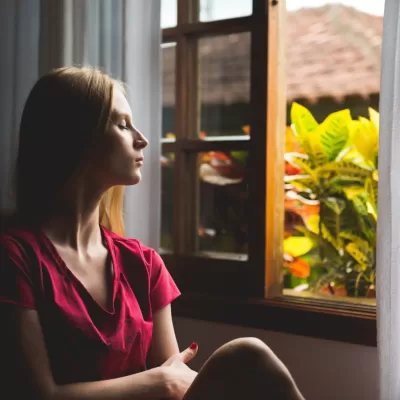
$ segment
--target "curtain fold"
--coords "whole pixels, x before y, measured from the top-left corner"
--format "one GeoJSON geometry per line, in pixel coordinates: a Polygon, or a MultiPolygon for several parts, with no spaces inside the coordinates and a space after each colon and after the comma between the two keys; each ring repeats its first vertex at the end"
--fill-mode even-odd
{"type": "Polygon", "coordinates": [[[158,248],[160,216],[160,163],[161,98],[160,47],[161,42],[160,25],[160,0],[1,0],[0,5],[0,49],[2,56],[0,67],[0,190],[0,208],[11,208],[12,202],[9,196],[11,173],[18,142],[18,126],[24,102],[32,86],[38,77],[50,69],[71,64],[97,66],[114,77],[127,83],[134,124],[148,137],[150,144],[145,151],[145,164],[143,168],[143,181],[136,188],[128,188],[125,199],[126,221],[126,236],[139,238],[147,245],[158,248]]]}
{"type": "Polygon", "coordinates": [[[400,394],[400,179],[398,174],[400,170],[400,4],[398,0],[386,0],[385,4],[382,58],[380,105],[380,137],[379,160],[378,224],[377,233],[377,316],[380,383],[380,400],[400,400],[400,394]]]}
{"type": "Polygon", "coordinates": [[[0,209],[10,209],[12,205],[11,183],[14,170],[13,165],[18,142],[18,126],[24,103],[31,87],[34,83],[38,76],[38,65],[39,55],[37,50],[39,41],[39,0],[1,0],[0,5],[0,52],[1,56],[0,69],[0,209]]]}

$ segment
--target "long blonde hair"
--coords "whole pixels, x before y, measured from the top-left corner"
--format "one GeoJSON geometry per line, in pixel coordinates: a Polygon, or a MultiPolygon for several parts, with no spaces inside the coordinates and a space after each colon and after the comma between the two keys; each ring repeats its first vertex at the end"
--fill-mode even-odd
{"type": "MultiPolygon", "coordinates": [[[[100,70],[89,67],[66,67],[53,70],[39,79],[30,92],[22,114],[19,136],[19,145],[16,166],[16,219],[25,223],[39,223],[45,217],[51,215],[52,209],[58,196],[69,181],[83,171],[89,155],[99,141],[99,137],[105,134],[112,108],[113,94],[115,87],[123,91],[123,85],[100,70]]],[[[118,234],[124,235],[123,210],[124,186],[113,186],[101,198],[99,223],[118,234]]]]}

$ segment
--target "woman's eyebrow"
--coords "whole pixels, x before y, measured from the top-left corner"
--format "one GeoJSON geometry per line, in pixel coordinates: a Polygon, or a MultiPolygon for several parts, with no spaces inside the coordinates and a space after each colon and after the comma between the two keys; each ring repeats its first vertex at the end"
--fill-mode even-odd
{"type": "Polygon", "coordinates": [[[116,117],[125,118],[131,120],[131,115],[127,113],[122,112],[122,113],[114,109],[113,111],[112,109],[111,115],[112,117],[116,117]]]}
{"type": "Polygon", "coordinates": [[[113,110],[112,113],[112,119],[123,118],[125,119],[127,123],[131,126],[133,126],[132,121],[131,115],[127,113],[121,113],[115,110],[113,110]]]}

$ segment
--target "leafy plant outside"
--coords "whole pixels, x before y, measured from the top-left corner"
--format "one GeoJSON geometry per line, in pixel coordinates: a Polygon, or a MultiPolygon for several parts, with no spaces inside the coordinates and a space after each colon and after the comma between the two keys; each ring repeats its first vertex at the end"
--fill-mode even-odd
{"type": "Polygon", "coordinates": [[[290,227],[284,242],[285,286],[297,290],[308,290],[320,293],[343,295],[355,297],[374,297],[376,269],[375,259],[376,243],[378,167],[379,115],[375,110],[369,108],[369,119],[362,117],[354,121],[348,109],[332,113],[319,125],[309,110],[297,103],[293,103],[291,110],[291,119],[292,125],[287,133],[297,145],[296,151],[287,151],[284,156],[287,165],[285,177],[285,205],[286,211],[290,210],[289,203],[298,205],[294,212],[301,216],[301,223],[290,227]]]}

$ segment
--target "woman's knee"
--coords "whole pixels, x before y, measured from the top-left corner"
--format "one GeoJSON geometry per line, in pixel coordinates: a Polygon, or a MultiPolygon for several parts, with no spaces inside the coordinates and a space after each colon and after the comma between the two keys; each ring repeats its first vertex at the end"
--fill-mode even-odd
{"type": "Polygon", "coordinates": [[[286,400],[303,399],[286,367],[266,344],[257,338],[248,337],[232,340],[216,350],[203,367],[185,399],[190,400],[196,400],[205,398],[214,399],[229,398],[234,400],[246,398],[259,399],[266,397],[273,399],[286,400]]]}
{"type": "Polygon", "coordinates": [[[239,370],[240,374],[249,373],[254,374],[258,372],[263,374],[267,373],[271,378],[291,380],[290,374],[285,366],[268,346],[262,340],[252,337],[246,337],[233,340],[220,347],[211,357],[220,368],[223,365],[230,370],[235,369],[239,370]]]}

